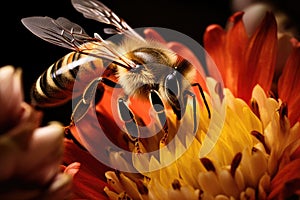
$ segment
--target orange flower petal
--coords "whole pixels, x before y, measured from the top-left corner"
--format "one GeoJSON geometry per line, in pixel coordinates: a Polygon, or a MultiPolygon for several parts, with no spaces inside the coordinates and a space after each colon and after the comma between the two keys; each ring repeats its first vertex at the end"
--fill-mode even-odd
{"type": "MultiPolygon", "coordinates": [[[[228,30],[226,38],[226,47],[225,51],[229,53],[228,57],[225,59],[226,67],[225,65],[226,71],[225,75],[227,78],[225,84],[230,90],[231,88],[232,93],[238,97],[240,97],[240,93],[242,92],[238,86],[242,84],[240,84],[244,79],[248,79],[249,76],[244,76],[245,67],[245,63],[244,56],[246,48],[247,47],[249,38],[248,38],[242,18],[244,13],[242,12],[238,12],[231,16],[230,21],[234,23],[231,28],[228,30]]],[[[247,90],[247,94],[251,94],[251,90],[247,90]]],[[[245,88],[241,89],[245,91],[245,88]]]]}
{"type": "Polygon", "coordinates": [[[279,98],[283,100],[281,101],[287,102],[288,107],[289,111],[288,116],[292,125],[296,123],[298,121],[300,121],[300,106],[299,101],[300,103],[300,97],[299,93],[300,87],[300,47],[297,47],[292,50],[292,52],[288,58],[285,66],[282,73],[281,77],[279,78],[278,85],[278,92],[279,98]]]}
{"type": "Polygon", "coordinates": [[[279,171],[273,179],[271,183],[271,191],[268,197],[268,199],[286,199],[292,195],[300,191],[300,175],[299,171],[300,167],[300,159],[296,159],[288,164],[279,171]]]}
{"type": "MultiPolygon", "coordinates": [[[[80,163],[80,167],[76,173],[73,178],[73,189],[72,187],[73,194],[72,198],[95,199],[109,199],[103,191],[105,186],[109,187],[110,186],[106,183],[106,179],[104,175],[107,170],[112,170],[101,163],[88,153],[88,152],[81,149],[72,142],[68,140],[65,140],[65,151],[64,156],[63,163],[67,166],[75,162],[80,163]]],[[[77,163],[74,167],[78,167],[77,163]]]]}
{"type": "Polygon", "coordinates": [[[223,77],[223,81],[226,82],[226,78],[225,74],[226,70],[225,59],[226,58],[225,53],[226,55],[225,48],[225,39],[226,33],[222,28],[221,26],[217,25],[211,25],[209,26],[208,26],[204,34],[204,45],[205,49],[208,54],[206,56],[207,67],[208,69],[209,75],[215,78],[218,77],[218,73],[215,70],[215,65],[219,70],[220,72],[223,77]]]}
{"type": "Polygon", "coordinates": [[[292,160],[299,159],[300,159],[300,145],[291,155],[290,157],[292,160]]]}
{"type": "MultiPolygon", "coordinates": [[[[204,44],[205,48],[219,69],[226,87],[230,89],[235,96],[238,96],[238,84],[240,71],[244,69],[244,54],[246,47],[248,43],[248,37],[242,20],[243,12],[237,12],[229,19],[230,23],[230,27],[227,33],[218,25],[212,25],[208,27],[204,35],[204,44]]],[[[212,76],[214,77],[212,64],[208,62],[208,69],[212,76]]]]}
{"type": "Polygon", "coordinates": [[[277,27],[275,18],[273,14],[267,13],[264,19],[251,38],[250,37],[249,45],[245,54],[246,58],[245,67],[239,77],[239,82],[238,91],[241,92],[239,96],[248,101],[251,96],[251,92],[250,92],[257,83],[267,92],[270,90],[272,82],[275,67],[277,52],[277,27]]]}

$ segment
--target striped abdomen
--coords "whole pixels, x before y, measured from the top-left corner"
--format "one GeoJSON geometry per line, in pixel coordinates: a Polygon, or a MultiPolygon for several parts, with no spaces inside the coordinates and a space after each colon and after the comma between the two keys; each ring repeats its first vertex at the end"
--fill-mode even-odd
{"type": "Polygon", "coordinates": [[[31,92],[31,100],[33,105],[40,107],[47,107],[59,105],[64,103],[71,99],[73,95],[77,96],[81,94],[90,81],[99,76],[103,69],[102,60],[76,52],[71,52],[56,62],[47,69],[38,79],[34,85],[31,92]],[[74,82],[76,86],[73,91],[74,82]]]}

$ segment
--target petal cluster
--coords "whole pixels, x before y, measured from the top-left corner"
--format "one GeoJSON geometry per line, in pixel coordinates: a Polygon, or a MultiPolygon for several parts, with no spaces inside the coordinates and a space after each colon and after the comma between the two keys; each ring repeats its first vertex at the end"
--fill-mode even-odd
{"type": "MultiPolygon", "coordinates": [[[[117,166],[121,164],[135,169],[138,173],[131,173],[108,169],[99,162],[91,159],[91,155],[83,150],[77,151],[82,171],[80,176],[75,181],[73,190],[80,189],[78,197],[122,199],[285,199],[300,196],[299,158],[300,152],[299,96],[300,54],[298,41],[289,37],[278,36],[276,21],[272,13],[266,13],[265,17],[250,36],[245,29],[242,12],[237,12],[230,19],[226,30],[218,25],[212,25],[207,28],[204,37],[204,43],[207,54],[207,64],[209,73],[206,79],[200,76],[195,77],[198,82],[205,86],[206,95],[212,115],[210,119],[202,106],[196,106],[199,117],[198,130],[194,136],[190,127],[193,127],[192,112],[192,103],[188,100],[186,113],[180,123],[171,112],[166,111],[169,123],[168,139],[164,138],[155,138],[149,142],[144,138],[133,144],[124,139],[124,135],[112,119],[113,112],[102,105],[109,105],[110,101],[95,107],[99,123],[109,132],[114,131],[108,137],[125,149],[132,151],[132,162],[127,164],[121,152],[107,151],[111,161],[117,166]],[[220,84],[215,81],[214,77],[218,80],[219,72],[224,82],[225,89],[220,91],[220,84]],[[156,156],[147,156],[147,153],[158,148],[159,152],[156,156]],[[177,135],[180,125],[182,124],[184,135],[177,135]],[[288,47],[288,51],[283,54],[281,47],[288,47]],[[93,170],[99,168],[100,174],[93,170]],[[93,180],[96,184],[89,182],[89,178],[93,180]]],[[[145,31],[145,37],[157,40],[189,60],[196,66],[202,66],[191,51],[184,45],[174,42],[167,42],[155,31],[149,29],[145,31]]],[[[82,134],[90,134],[94,128],[93,124],[86,123],[78,131],[82,134]]],[[[72,152],[74,148],[71,144],[69,152],[65,158],[67,165],[77,160],[72,152]]],[[[140,118],[144,113],[133,109],[140,118]]],[[[198,74],[204,76],[204,70],[198,74]]],[[[110,91],[104,95],[112,95],[110,91]]],[[[154,131],[150,126],[149,132],[154,131]]],[[[71,130],[74,134],[77,130],[71,130]]]]}
{"type": "Polygon", "coordinates": [[[63,128],[59,123],[54,122],[45,127],[39,127],[42,115],[23,101],[23,93],[21,85],[21,70],[10,66],[0,67],[0,101],[1,105],[0,122],[0,172],[0,183],[1,187],[0,192],[0,199],[52,199],[67,198],[71,192],[71,176],[64,174],[60,172],[60,167],[63,150],[63,128]]]}
{"type": "MultiPolygon", "coordinates": [[[[105,191],[111,199],[123,198],[138,199],[171,199],[176,196],[182,199],[285,199],[299,195],[299,160],[300,139],[299,118],[297,110],[299,96],[294,88],[299,88],[298,46],[298,42],[290,43],[292,49],[290,54],[286,56],[284,61],[278,60],[278,45],[276,23],[274,16],[269,12],[251,36],[247,35],[242,19],[243,13],[237,13],[231,17],[229,29],[225,31],[218,25],[209,26],[204,37],[204,43],[212,62],[208,63],[210,69],[214,69],[215,64],[219,70],[225,83],[224,98],[217,98],[212,94],[216,91],[217,83],[210,79],[205,80],[210,93],[207,98],[212,102],[221,102],[210,106],[212,113],[212,119],[201,116],[202,120],[195,138],[188,146],[186,141],[191,141],[188,131],[185,139],[175,137],[177,149],[185,149],[185,153],[179,159],[173,159],[176,154],[171,148],[166,151],[161,150],[160,159],[150,158],[148,162],[136,160],[135,165],[138,169],[149,166],[149,173],[142,172],[143,177],[136,177],[120,172],[107,172],[106,177],[113,190],[105,189],[105,191]],[[170,166],[162,167],[156,171],[151,171],[151,167],[156,169],[167,160],[176,160],[170,166]],[[276,81],[274,74],[279,65],[278,61],[283,65],[276,81]],[[273,84],[278,84],[274,91],[273,84]],[[130,190],[126,185],[132,185],[130,190]],[[274,95],[268,97],[269,93],[274,95]]],[[[189,127],[191,120],[187,120],[184,125],[189,127]]],[[[213,71],[209,70],[212,77],[217,76],[213,71]]]]}
{"type": "MultiPolygon", "coordinates": [[[[237,12],[229,19],[230,27],[227,31],[218,25],[210,25],[207,29],[204,36],[204,45],[206,50],[211,57],[214,63],[209,63],[208,67],[214,69],[214,64],[217,66],[222,76],[226,88],[229,88],[234,95],[243,99],[247,102],[250,100],[252,88],[258,83],[265,91],[269,91],[271,87],[274,72],[277,53],[277,28],[275,18],[271,13],[267,13],[266,16],[254,33],[250,36],[248,36],[242,19],[243,16],[243,12],[237,12]]],[[[214,71],[209,69],[211,73],[211,76],[215,76],[214,71]]]]}

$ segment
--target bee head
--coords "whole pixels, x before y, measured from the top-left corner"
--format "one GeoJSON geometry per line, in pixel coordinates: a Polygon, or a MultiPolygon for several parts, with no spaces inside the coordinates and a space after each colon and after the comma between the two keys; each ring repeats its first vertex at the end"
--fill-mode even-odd
{"type": "Polygon", "coordinates": [[[134,50],[126,54],[127,59],[128,58],[136,64],[136,67],[128,70],[123,68],[119,70],[119,82],[123,87],[127,95],[131,95],[144,93],[146,96],[150,89],[156,88],[160,83],[163,78],[172,70],[171,67],[172,65],[170,59],[161,49],[148,47],[142,47],[134,50]]]}
{"type": "Polygon", "coordinates": [[[130,72],[135,73],[139,73],[146,68],[145,67],[143,64],[136,64],[135,68],[130,69],[130,72]]]}

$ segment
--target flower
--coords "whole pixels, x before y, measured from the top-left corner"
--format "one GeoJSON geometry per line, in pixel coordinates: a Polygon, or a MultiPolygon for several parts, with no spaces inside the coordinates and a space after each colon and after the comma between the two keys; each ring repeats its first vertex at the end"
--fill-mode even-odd
{"type": "MultiPolygon", "coordinates": [[[[179,126],[174,114],[166,110],[170,128],[167,137],[152,138],[151,142],[141,138],[137,143],[132,144],[129,140],[124,140],[124,134],[117,126],[108,107],[112,91],[107,91],[108,98],[102,98],[107,101],[96,105],[96,112],[99,122],[104,130],[110,130],[109,138],[124,149],[132,151],[132,164],[127,162],[122,152],[108,150],[107,153],[114,163],[127,165],[128,169],[134,168],[138,173],[132,173],[106,168],[99,162],[93,159],[89,153],[77,147],[72,144],[65,158],[70,163],[76,159],[86,166],[83,170],[81,178],[74,176],[74,182],[84,181],[84,185],[74,184],[79,197],[121,199],[254,199],[286,199],[300,195],[299,159],[300,147],[300,129],[298,108],[299,70],[299,44],[294,38],[287,42],[290,48],[289,55],[281,56],[279,47],[282,40],[278,40],[276,21],[272,13],[267,13],[265,17],[249,37],[247,33],[242,19],[243,13],[239,11],[232,16],[227,31],[217,25],[212,25],[207,28],[204,38],[204,44],[208,54],[207,64],[210,77],[205,77],[198,81],[205,84],[205,95],[212,113],[210,119],[202,106],[195,112],[199,114],[199,126],[195,136],[192,132],[192,102],[188,99],[186,112],[179,126]],[[219,93],[220,85],[214,78],[218,75],[213,72],[217,66],[224,81],[225,88],[219,93]],[[155,150],[154,146],[159,147],[158,156],[147,156],[148,151],[155,150]],[[103,172],[108,183],[104,183],[103,172]],[[89,177],[95,182],[88,182],[89,177]],[[182,131],[183,135],[175,134],[182,131]],[[73,155],[74,148],[78,148],[73,155]]],[[[191,51],[184,45],[176,42],[167,42],[153,30],[147,29],[145,33],[146,37],[158,40],[174,51],[189,58],[194,65],[201,65],[191,51]]],[[[69,127],[78,142],[83,143],[77,135],[90,134],[96,129],[93,124],[84,122],[78,127],[69,127]]],[[[143,113],[133,109],[139,117],[143,117],[143,113]]],[[[200,72],[196,78],[197,79],[205,73],[200,72]]],[[[87,117],[92,117],[92,113],[88,112],[87,117]]],[[[147,127],[151,133],[153,127],[147,127]]]]}
{"type": "MultiPolygon", "coordinates": [[[[280,99],[288,103],[290,110],[289,117],[293,125],[299,119],[300,113],[297,112],[299,104],[296,103],[299,96],[295,94],[299,86],[299,61],[299,43],[292,37],[290,43],[282,41],[285,37],[281,35],[279,46],[283,47],[283,42],[287,43],[286,47],[281,51],[277,47],[278,43],[277,36],[276,22],[274,16],[269,12],[251,37],[247,35],[242,18],[243,12],[238,12],[230,18],[231,27],[228,31],[224,31],[219,25],[212,25],[207,28],[204,37],[204,45],[206,50],[220,71],[224,81],[225,87],[229,88],[235,96],[243,99],[249,103],[252,88],[258,83],[266,92],[272,92],[279,95],[280,99]],[[290,53],[286,58],[281,57],[285,50],[290,53]],[[270,90],[274,82],[273,91],[270,90]],[[273,75],[276,68],[276,76],[273,75]],[[282,60],[277,60],[278,56],[282,60]]],[[[213,64],[209,62],[208,67],[213,69],[213,64]]]]}
{"type": "MultiPolygon", "coordinates": [[[[176,197],[183,199],[205,199],[222,198],[227,199],[231,198],[238,199],[285,199],[299,194],[299,151],[300,137],[299,116],[294,116],[287,112],[287,106],[291,105],[292,112],[296,104],[286,97],[292,97],[294,102],[299,96],[294,89],[299,87],[298,46],[294,45],[292,50],[286,61],[277,84],[278,100],[266,95],[271,89],[277,56],[277,38],[276,21],[271,13],[267,13],[265,18],[250,37],[246,33],[242,19],[243,13],[239,12],[230,17],[231,26],[226,32],[219,25],[213,25],[208,27],[204,37],[205,48],[220,71],[226,88],[224,92],[224,100],[220,103],[221,107],[211,107],[213,115],[222,115],[222,108],[226,108],[224,125],[221,125],[211,120],[215,129],[205,133],[205,128],[199,130],[196,135],[197,140],[192,141],[189,147],[187,142],[178,139],[175,148],[185,148],[185,153],[171,165],[153,172],[142,173],[144,178],[136,179],[119,172],[107,172],[106,176],[113,190],[105,189],[110,198],[113,199],[129,197],[133,199],[171,199],[176,197]],[[207,135],[219,135],[215,131],[221,130],[219,138],[211,151],[204,158],[198,157],[204,144],[207,135]],[[284,91],[288,91],[285,95],[281,95],[284,91]],[[282,82],[290,80],[284,84],[282,82]]],[[[138,169],[149,165],[149,170],[155,166],[162,165],[165,160],[172,159],[175,153],[170,150],[166,152],[161,151],[160,159],[151,159],[148,163],[142,160],[137,159],[135,165],[138,169]]],[[[212,98],[217,84],[207,78],[208,87],[212,98]]],[[[184,126],[191,126],[191,120],[187,120],[184,126]]],[[[209,126],[203,119],[201,127],[209,126]]],[[[212,62],[207,64],[211,72],[212,66],[212,62]]]]}
{"type": "Polygon", "coordinates": [[[0,117],[0,159],[1,163],[0,170],[0,186],[1,184],[0,195],[0,199],[55,199],[68,197],[71,191],[70,189],[71,177],[60,172],[61,159],[63,152],[63,127],[55,121],[46,127],[38,127],[42,117],[41,113],[35,110],[29,105],[23,101],[23,93],[21,83],[21,70],[10,66],[0,67],[0,102],[2,106],[0,117]]]}
{"type": "MultiPolygon", "coordinates": [[[[126,196],[136,199],[171,199],[175,197],[181,197],[181,199],[197,199],[201,197],[204,199],[232,197],[236,199],[253,198],[266,199],[268,195],[277,192],[278,178],[271,179],[280,175],[276,173],[284,151],[290,156],[293,151],[289,152],[285,147],[291,146],[299,148],[299,124],[287,129],[286,132],[280,131],[280,115],[277,111],[281,104],[271,98],[267,98],[264,92],[260,86],[255,86],[253,93],[253,98],[257,100],[259,108],[266,107],[269,109],[262,112],[272,113],[273,117],[264,130],[262,123],[243,100],[234,97],[227,89],[224,102],[229,102],[226,113],[225,123],[220,136],[212,151],[206,157],[200,158],[199,153],[206,134],[202,131],[197,133],[202,139],[194,140],[189,147],[188,142],[184,143],[178,139],[175,148],[186,148],[184,154],[171,165],[154,172],[144,173],[144,177],[138,180],[128,177],[124,174],[110,171],[106,173],[107,178],[112,187],[118,194],[106,188],[105,190],[111,199],[115,199],[126,196]],[[277,143],[279,137],[284,145],[281,148],[277,143]]],[[[135,164],[137,168],[145,166],[153,167],[158,165],[162,165],[165,160],[172,159],[173,152],[171,150],[161,154],[160,160],[151,159],[148,163],[137,160],[135,164]]],[[[288,181],[293,183],[296,187],[299,176],[290,174],[287,178],[288,181]]],[[[281,182],[279,188],[286,187],[281,182]]],[[[291,168],[296,170],[298,166],[295,162],[295,167],[291,168]]],[[[214,126],[218,126],[217,122],[214,126]]]]}

